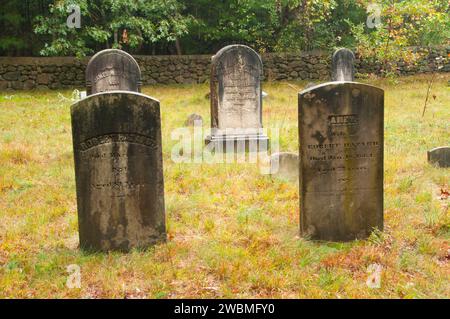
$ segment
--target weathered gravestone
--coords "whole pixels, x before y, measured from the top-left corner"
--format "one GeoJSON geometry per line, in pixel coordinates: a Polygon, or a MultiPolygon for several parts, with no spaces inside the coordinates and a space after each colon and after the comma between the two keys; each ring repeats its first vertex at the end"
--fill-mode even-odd
{"type": "Polygon", "coordinates": [[[80,245],[83,249],[104,251],[113,250],[127,251],[133,248],[144,248],[166,239],[165,225],[163,167],[161,141],[160,107],[159,101],[139,93],[118,91],[94,94],[73,105],[71,109],[79,227],[80,245]]]}
{"type": "Polygon", "coordinates": [[[231,45],[223,48],[212,58],[211,73],[211,88],[210,92],[211,106],[211,120],[212,134],[206,138],[206,143],[222,144],[220,146],[243,142],[248,146],[249,144],[267,147],[268,138],[262,131],[262,103],[261,86],[260,82],[263,70],[262,60],[258,54],[252,49],[243,45],[231,45]]]}
{"type": "Polygon", "coordinates": [[[355,56],[351,50],[344,48],[342,48],[335,51],[332,57],[332,81],[354,81],[354,62],[355,56]]]}
{"type": "Polygon", "coordinates": [[[299,97],[300,182],[300,226],[302,235],[317,240],[343,241],[366,238],[374,228],[383,229],[383,162],[384,92],[380,88],[353,82],[329,82],[300,92],[299,97]]]}
{"type": "Polygon", "coordinates": [[[450,149],[449,145],[444,147],[438,147],[431,150],[427,153],[428,162],[436,165],[443,168],[450,167],[450,149]]]}
{"type": "Polygon", "coordinates": [[[89,93],[87,97],[71,106],[71,111],[77,198],[80,244],[82,249],[100,251],[118,250],[127,251],[133,248],[144,248],[166,239],[165,221],[163,169],[162,157],[160,109],[159,101],[142,94],[125,90],[140,91],[140,71],[136,61],[128,54],[119,50],[104,50],[95,55],[88,64],[86,73],[89,93]]]}
{"type": "Polygon", "coordinates": [[[139,66],[133,57],[129,54],[121,50],[115,49],[108,49],[99,52],[92,57],[89,62],[86,69],[86,77],[87,95],[114,90],[119,90],[139,92],[141,91],[141,72],[139,66]]]}

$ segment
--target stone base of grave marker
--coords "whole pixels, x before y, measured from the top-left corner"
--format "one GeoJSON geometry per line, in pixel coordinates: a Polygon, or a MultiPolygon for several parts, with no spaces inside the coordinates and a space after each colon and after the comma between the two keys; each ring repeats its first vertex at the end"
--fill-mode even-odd
{"type": "Polygon", "coordinates": [[[262,152],[268,150],[269,146],[269,140],[268,136],[262,133],[252,133],[244,134],[246,133],[236,134],[224,134],[217,133],[207,136],[205,140],[205,144],[212,148],[216,151],[222,150],[223,152],[230,151],[230,148],[236,152],[262,152]]]}
{"type": "Polygon", "coordinates": [[[166,239],[164,199],[163,165],[162,160],[160,113],[159,101],[139,93],[120,91],[111,91],[92,95],[74,104],[71,109],[78,213],[79,223],[80,248],[91,251],[128,251],[134,248],[145,248],[166,239]]]}

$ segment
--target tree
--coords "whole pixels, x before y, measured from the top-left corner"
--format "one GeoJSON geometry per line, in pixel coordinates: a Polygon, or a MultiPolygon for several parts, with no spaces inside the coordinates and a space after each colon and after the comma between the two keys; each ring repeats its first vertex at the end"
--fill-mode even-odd
{"type": "MultiPolygon", "coordinates": [[[[379,1],[382,24],[375,28],[370,29],[363,23],[352,26],[352,31],[357,43],[356,47],[359,54],[366,59],[372,59],[379,62],[383,65],[383,72],[388,75],[396,73],[396,63],[400,60],[413,64],[422,57],[420,53],[415,53],[407,48],[411,46],[424,46],[450,44],[449,40],[450,38],[450,3],[446,0],[436,0],[432,1],[416,0],[400,1],[388,0],[379,1]]],[[[367,6],[370,1],[365,1],[367,6]]]]}
{"type": "MultiPolygon", "coordinates": [[[[122,48],[137,52],[152,45],[158,44],[162,45],[176,42],[178,38],[188,32],[187,26],[192,17],[181,15],[182,5],[176,0],[63,0],[50,5],[50,17],[38,16],[35,29],[36,34],[51,35],[52,39],[41,51],[41,55],[75,55],[80,57],[105,48],[122,48]],[[81,10],[81,28],[69,28],[66,24],[66,20],[69,15],[68,10],[71,5],[78,5],[81,10]]],[[[157,51],[154,46],[153,52],[157,51]]]]}
{"type": "Polygon", "coordinates": [[[190,53],[213,53],[222,47],[229,44],[238,43],[250,45],[259,51],[266,51],[273,47],[276,40],[272,34],[277,23],[276,6],[276,1],[272,0],[268,1],[254,0],[232,0],[222,1],[200,0],[185,0],[186,8],[186,14],[191,14],[196,18],[195,22],[190,25],[189,34],[183,38],[183,44],[190,53]]]}
{"type": "Polygon", "coordinates": [[[37,55],[39,50],[37,49],[43,45],[43,39],[35,36],[33,32],[33,25],[34,17],[39,14],[44,15],[46,12],[46,8],[52,0],[26,0],[22,1],[10,0],[3,0],[1,6],[2,10],[0,12],[0,30],[3,32],[0,35],[0,55],[8,55],[12,56],[23,55],[37,55]]]}

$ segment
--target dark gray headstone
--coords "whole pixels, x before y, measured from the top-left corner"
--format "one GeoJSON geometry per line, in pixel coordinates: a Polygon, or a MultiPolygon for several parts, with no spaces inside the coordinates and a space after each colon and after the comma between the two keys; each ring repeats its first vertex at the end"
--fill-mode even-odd
{"type": "Polygon", "coordinates": [[[263,70],[262,60],[258,54],[251,48],[243,45],[231,45],[221,49],[212,59],[211,72],[211,118],[212,136],[207,137],[206,143],[215,142],[223,143],[230,139],[237,140],[262,140],[267,142],[268,137],[261,133],[262,125],[262,101],[261,86],[260,82],[263,70]],[[226,130],[235,132],[232,134],[228,134],[226,130]]]}
{"type": "Polygon", "coordinates": [[[80,245],[83,249],[98,251],[120,250],[127,251],[133,248],[144,248],[166,239],[165,224],[163,169],[161,141],[160,107],[158,101],[139,93],[116,91],[92,95],[74,104],[71,108],[79,227],[80,245]]]}
{"type": "Polygon", "coordinates": [[[355,56],[351,50],[344,48],[342,48],[335,51],[332,57],[332,81],[354,81],[354,62],[355,56]]]}
{"type": "Polygon", "coordinates": [[[352,82],[330,82],[302,91],[299,96],[300,182],[300,221],[301,235],[318,240],[343,241],[366,238],[374,228],[383,229],[383,164],[384,92],[380,88],[352,82]]]}
{"type": "Polygon", "coordinates": [[[438,147],[431,150],[427,152],[428,162],[444,168],[450,167],[450,146],[446,146],[444,147],[438,147]]]}
{"type": "Polygon", "coordinates": [[[270,159],[271,161],[271,165],[270,174],[275,177],[286,180],[298,182],[299,174],[299,158],[298,154],[289,152],[282,152],[276,153],[271,155],[270,159]]]}
{"type": "Polygon", "coordinates": [[[86,69],[86,77],[87,95],[103,92],[117,90],[140,92],[141,90],[141,72],[139,66],[134,58],[129,54],[124,51],[116,49],[108,49],[99,52],[92,57],[89,62],[86,69]]]}

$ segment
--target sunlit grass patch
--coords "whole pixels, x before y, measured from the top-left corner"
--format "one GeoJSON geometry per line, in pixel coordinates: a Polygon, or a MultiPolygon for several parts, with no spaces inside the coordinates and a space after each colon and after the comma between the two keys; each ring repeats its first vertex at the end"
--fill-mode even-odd
{"type": "MultiPolygon", "coordinates": [[[[383,232],[376,231],[367,240],[348,243],[314,242],[299,238],[299,211],[298,184],[275,179],[261,174],[256,164],[182,164],[171,161],[171,149],[178,142],[171,140],[171,130],[182,127],[191,113],[202,115],[204,128],[210,126],[210,113],[207,84],[144,87],[143,92],[161,101],[166,214],[168,242],[145,251],[136,250],[128,254],[87,254],[78,249],[77,217],[70,119],[70,91],[0,92],[0,297],[151,298],[212,297],[357,298],[398,297],[403,298],[450,297],[450,289],[448,285],[450,226],[448,199],[440,199],[441,190],[448,190],[450,171],[427,164],[426,151],[437,146],[448,145],[450,111],[448,107],[450,91],[446,85],[449,76],[439,76],[433,88],[436,98],[430,101],[425,116],[421,116],[428,75],[399,79],[396,85],[382,79],[364,80],[386,89],[385,122],[385,169],[384,186],[385,228],[383,232]],[[67,289],[67,265],[80,265],[82,288],[67,289]],[[373,263],[382,267],[380,288],[369,288],[366,283],[373,263]]],[[[307,82],[263,83],[263,90],[269,94],[263,101],[263,127],[279,129],[281,151],[298,152],[297,95],[307,82]]]]}

